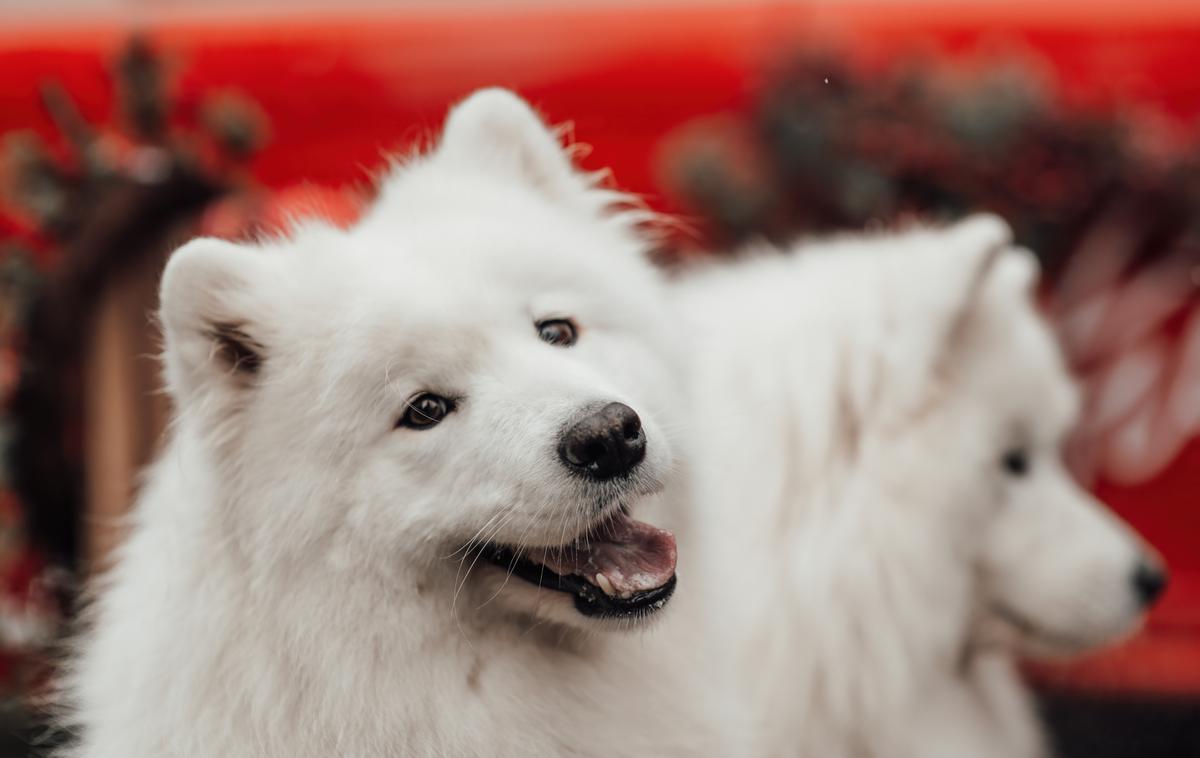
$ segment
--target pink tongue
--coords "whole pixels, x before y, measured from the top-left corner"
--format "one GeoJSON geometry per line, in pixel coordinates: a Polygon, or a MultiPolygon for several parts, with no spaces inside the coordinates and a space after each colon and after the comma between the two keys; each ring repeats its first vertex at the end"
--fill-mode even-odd
{"type": "Polygon", "coordinates": [[[666,584],[675,573],[677,554],[675,540],[671,532],[656,528],[623,515],[619,515],[563,550],[550,553],[540,562],[559,575],[577,575],[598,586],[609,595],[628,595],[658,588],[666,584]]]}

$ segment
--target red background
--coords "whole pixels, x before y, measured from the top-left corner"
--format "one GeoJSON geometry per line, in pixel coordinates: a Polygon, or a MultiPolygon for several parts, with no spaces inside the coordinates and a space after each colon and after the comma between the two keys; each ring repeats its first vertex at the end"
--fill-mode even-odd
{"type": "MultiPolygon", "coordinates": [[[[969,7],[939,3],[738,4],[640,9],[625,7],[511,10],[425,7],[398,12],[345,11],[338,14],[216,17],[172,15],[105,21],[11,21],[0,32],[0,132],[33,128],[51,141],[57,138],[36,94],[39,81],[59,80],[93,123],[111,118],[113,96],[109,67],[131,31],[143,31],[169,61],[182,124],[196,121],[200,96],[215,89],[236,89],[259,103],[268,114],[272,141],[250,166],[257,180],[276,190],[303,184],[326,188],[365,183],[385,151],[402,149],[434,135],[448,105],[481,85],[514,87],[538,106],[550,122],[573,121],[575,137],[595,148],[582,162],[589,168],[612,167],[619,185],[642,194],[658,209],[677,210],[661,190],[656,162],[662,137],[690,119],[746,108],[781,51],[799,44],[848,50],[868,70],[914,50],[951,57],[989,47],[1029,51],[1051,66],[1066,98],[1086,104],[1151,104],[1183,123],[1200,124],[1200,3],[1020,2],[969,7]]],[[[1101,494],[1167,556],[1175,580],[1144,635],[1122,648],[1066,669],[1052,668],[1039,674],[1058,685],[1166,694],[1200,694],[1200,515],[1195,494],[1200,488],[1200,441],[1195,440],[1165,474],[1138,488],[1100,485],[1101,494]]]]}

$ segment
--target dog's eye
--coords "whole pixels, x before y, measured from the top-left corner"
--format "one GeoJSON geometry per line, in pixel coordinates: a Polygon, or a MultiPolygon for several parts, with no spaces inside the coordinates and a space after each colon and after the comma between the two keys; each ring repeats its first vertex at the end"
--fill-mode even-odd
{"type": "Polygon", "coordinates": [[[1014,448],[1005,452],[1002,458],[1002,464],[1004,469],[1008,474],[1019,477],[1027,474],[1030,466],[1029,457],[1027,451],[1021,448],[1014,448]]]}
{"type": "Polygon", "coordinates": [[[568,347],[576,343],[577,337],[577,327],[570,319],[552,319],[539,322],[536,325],[540,339],[552,345],[568,347]]]}
{"type": "Polygon", "coordinates": [[[431,428],[443,420],[455,408],[452,400],[430,393],[422,393],[413,398],[406,407],[399,421],[397,426],[420,430],[431,428]]]}

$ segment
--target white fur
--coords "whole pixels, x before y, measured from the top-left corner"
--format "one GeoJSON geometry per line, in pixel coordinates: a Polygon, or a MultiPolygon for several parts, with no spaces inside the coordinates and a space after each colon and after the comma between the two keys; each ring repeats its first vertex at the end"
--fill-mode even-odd
{"type": "Polygon", "coordinates": [[[437,149],[391,171],[375,209],[347,233],[317,223],[255,246],[200,239],[174,253],[161,284],[166,376],[177,410],[168,447],[148,474],[128,539],[101,587],[65,693],[79,758],[295,758],[425,756],[956,756],[1021,758],[1037,754],[1039,739],[1008,657],[1021,644],[1088,646],[1122,632],[1136,618],[1125,581],[1140,548],[1064,476],[1053,449],[1073,418],[1075,399],[1050,340],[1028,303],[1029,259],[1005,251],[1004,228],[986,219],[954,229],[831,243],[821,249],[715,268],[667,287],[643,259],[642,214],[571,166],[557,140],[526,105],[505,91],[481,91],[453,110],[437,149]],[[672,523],[681,543],[679,591],[653,627],[631,634],[583,618],[562,593],[545,592],[474,560],[464,547],[482,540],[550,549],[580,533],[596,510],[621,503],[655,523],[672,523]],[[614,400],[637,409],[649,440],[646,460],[626,484],[588,484],[567,475],[555,456],[555,438],[585,407],[614,400]],[[426,390],[456,399],[456,409],[434,429],[396,428],[408,400],[426,390]],[[1018,484],[1005,480],[997,462],[1005,446],[1022,442],[1037,452],[1032,475],[1018,484]],[[570,316],[581,325],[579,344],[564,350],[537,340],[536,321],[570,316]],[[1048,632],[1038,641],[993,612],[1000,606],[1048,632]]]}
{"type": "Polygon", "coordinates": [[[72,753],[87,758],[296,758],[428,756],[675,756],[726,753],[715,716],[702,694],[700,648],[680,644],[669,620],[639,635],[619,634],[582,618],[562,593],[545,592],[477,562],[463,548],[474,537],[533,546],[560,545],[582,529],[598,500],[623,501],[644,512],[678,471],[671,455],[677,358],[658,278],[644,261],[634,215],[611,207],[622,198],[574,171],[555,138],[525,104],[505,91],[482,91],[453,110],[438,148],[392,171],[374,210],[349,233],[312,224],[283,239],[251,246],[197,239],[173,254],[161,284],[167,384],[178,409],[169,446],[150,472],[135,510],[133,531],[100,593],[67,696],[82,743],[72,753]],[[616,399],[638,408],[650,444],[645,461],[629,485],[587,485],[568,475],[555,457],[558,431],[587,404],[616,399]],[[395,428],[408,399],[425,389],[458,399],[458,408],[435,429],[395,428]],[[574,317],[583,329],[579,344],[566,350],[539,341],[535,321],[560,316],[574,317]]]}
{"type": "Polygon", "coordinates": [[[715,620],[736,658],[737,690],[758,720],[752,755],[816,758],[1030,758],[1044,754],[1040,732],[1012,663],[1016,653],[1078,652],[1127,633],[1142,615],[1131,577],[1145,550],[1134,536],[1070,480],[1058,449],[1075,420],[1077,397],[1048,330],[1035,313],[1030,293],[1037,273],[1032,255],[1011,248],[1007,227],[992,217],[977,217],[949,229],[830,240],[784,253],[761,249],[737,266],[714,266],[679,283],[674,294],[698,341],[692,352],[693,448],[698,532],[680,560],[710,566],[740,584],[715,620]],[[1026,447],[1031,461],[1027,477],[1006,474],[1001,461],[1006,449],[1026,447]]]}

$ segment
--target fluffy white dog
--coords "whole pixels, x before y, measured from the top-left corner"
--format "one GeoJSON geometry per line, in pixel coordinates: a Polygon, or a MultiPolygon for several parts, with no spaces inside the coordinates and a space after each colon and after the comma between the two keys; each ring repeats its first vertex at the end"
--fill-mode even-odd
{"type": "Polygon", "coordinates": [[[1007,656],[1016,648],[1085,648],[1129,629],[1161,579],[1135,540],[1070,483],[1055,454],[1075,410],[1074,391],[1027,299],[1034,272],[995,222],[833,244],[827,250],[715,269],[666,286],[643,258],[642,216],[573,168],[557,139],[516,96],[485,90],[454,109],[436,149],[393,170],[374,209],[349,232],[309,224],[285,239],[247,246],[201,238],[175,252],[162,279],[167,385],[177,410],[169,445],[147,477],[130,536],[101,588],[66,693],[80,758],[281,758],[471,756],[1031,756],[1038,736],[1007,656]],[[676,588],[676,538],[630,514],[678,527],[685,566],[676,588]]]}
{"type": "Polygon", "coordinates": [[[698,526],[680,560],[719,551],[721,574],[737,573],[741,590],[729,595],[720,619],[741,680],[738,690],[758,720],[754,755],[823,758],[1030,758],[1046,751],[1013,661],[1014,656],[1078,653],[1129,633],[1166,582],[1160,563],[1129,530],[1074,483],[1062,463],[1061,446],[1075,421],[1079,403],[1052,336],[1033,306],[1036,262],[1028,252],[1011,248],[1010,231],[999,219],[980,215],[951,228],[836,240],[700,272],[674,290],[699,339],[692,353],[693,415],[705,422],[692,436],[698,526]]]}
{"type": "Polygon", "coordinates": [[[167,384],[177,410],[169,446],[151,471],[134,513],[134,527],[101,591],[68,695],[81,741],[73,753],[86,758],[297,758],[429,756],[688,756],[729,753],[716,732],[729,722],[708,707],[700,647],[682,643],[692,632],[622,635],[657,615],[675,590],[675,538],[628,515],[672,483],[672,414],[679,413],[677,340],[656,273],[643,259],[637,212],[619,208],[622,198],[574,170],[556,138],[521,100],[504,91],[482,91],[452,111],[437,149],[393,170],[372,213],[348,233],[319,225],[297,229],[289,238],[250,246],[199,238],[173,254],[160,287],[167,384]]]}

